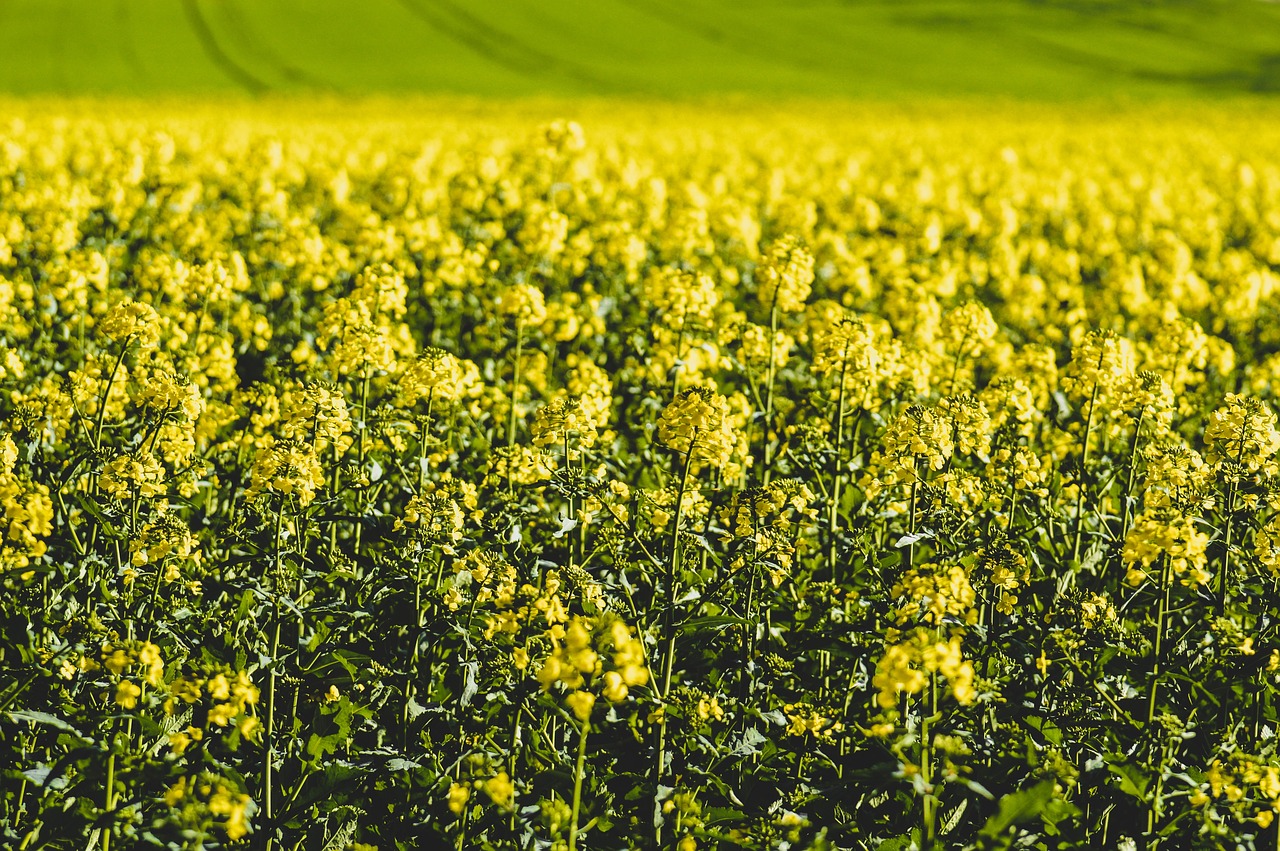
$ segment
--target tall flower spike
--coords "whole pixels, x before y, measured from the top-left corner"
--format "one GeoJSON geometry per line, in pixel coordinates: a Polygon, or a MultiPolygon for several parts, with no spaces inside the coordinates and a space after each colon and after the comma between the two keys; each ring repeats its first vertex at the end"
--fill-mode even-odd
{"type": "Polygon", "coordinates": [[[708,464],[718,468],[727,464],[735,443],[728,415],[729,409],[726,397],[704,387],[693,387],[682,392],[663,410],[658,423],[658,434],[660,442],[682,453],[691,453],[691,460],[694,465],[708,464]]]}
{"type": "Polygon", "coordinates": [[[814,278],[815,257],[793,236],[787,236],[774,243],[757,269],[758,297],[762,305],[769,310],[776,309],[781,312],[793,312],[802,310],[809,295],[814,278]]]}
{"type": "Polygon", "coordinates": [[[1226,398],[1226,405],[1212,412],[1204,435],[1206,460],[1212,463],[1227,461],[1243,464],[1249,471],[1256,471],[1265,464],[1280,450],[1280,433],[1276,429],[1276,414],[1260,399],[1230,393],[1226,398]]]}

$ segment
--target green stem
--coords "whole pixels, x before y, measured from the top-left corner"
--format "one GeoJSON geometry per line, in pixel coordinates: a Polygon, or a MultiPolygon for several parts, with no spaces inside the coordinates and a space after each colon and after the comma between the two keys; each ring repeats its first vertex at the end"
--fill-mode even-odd
{"type": "MultiPolygon", "coordinates": [[[[1072,555],[1072,561],[1078,563],[1083,532],[1083,522],[1085,495],[1085,479],[1089,454],[1090,440],[1099,386],[1095,380],[1090,398],[1089,408],[1086,420],[1077,486],[1077,501],[1075,513],[1075,528],[1072,555]]],[[[1101,370],[1102,360],[1100,355],[1098,367],[1101,370]]]]}
{"type": "Polygon", "coordinates": [[[931,726],[937,711],[938,691],[937,676],[936,672],[930,674],[930,682],[927,712],[922,700],[921,736],[922,755],[921,774],[925,789],[921,811],[921,851],[934,851],[936,839],[936,811],[937,799],[932,787],[934,752],[931,726]]]}
{"type": "Polygon", "coordinates": [[[1242,421],[1239,438],[1241,444],[1236,456],[1237,471],[1230,471],[1231,478],[1228,484],[1226,503],[1223,559],[1219,564],[1217,604],[1217,612],[1220,617],[1225,613],[1227,594],[1227,584],[1229,571],[1238,485],[1237,475],[1239,467],[1243,462],[1243,456],[1250,419],[1247,415],[1242,421]]]}
{"type": "Polygon", "coordinates": [[[1161,586],[1157,617],[1152,670],[1152,677],[1146,722],[1150,726],[1155,720],[1157,700],[1166,619],[1169,607],[1172,579],[1170,561],[1168,556],[1162,557],[1161,586]]]}
{"type": "Polygon", "coordinates": [[[127,353],[128,347],[133,338],[129,336],[122,345],[121,351],[115,363],[104,390],[96,420],[94,436],[94,450],[101,450],[101,436],[111,389],[119,369],[127,353]]]}
{"type": "Polygon", "coordinates": [[[428,392],[426,415],[421,425],[421,432],[419,440],[419,463],[418,494],[422,493],[425,487],[427,477],[428,465],[426,448],[432,422],[432,413],[434,397],[434,386],[428,392]]]}
{"type": "Polygon", "coordinates": [[[403,739],[406,748],[409,740],[410,705],[415,693],[414,684],[420,659],[419,648],[420,634],[423,622],[422,597],[423,559],[419,558],[417,562],[417,567],[414,588],[415,627],[412,633],[412,650],[404,693],[404,706],[402,715],[403,739]]]}
{"type": "Polygon", "coordinates": [[[770,480],[772,457],[770,437],[772,430],[772,421],[774,401],[774,388],[776,369],[776,348],[775,344],[778,322],[777,293],[776,290],[770,312],[770,335],[767,341],[769,353],[763,429],[763,461],[762,484],[768,485],[770,480]]]}
{"type": "Polygon", "coordinates": [[[572,799],[570,829],[568,841],[568,851],[576,851],[579,826],[582,787],[583,783],[587,741],[590,728],[589,719],[582,722],[575,766],[573,795],[572,799]]]}
{"type": "MultiPolygon", "coordinates": [[[[692,458],[699,430],[695,428],[685,457],[672,524],[670,544],[671,558],[668,567],[663,628],[664,642],[662,687],[659,696],[665,705],[670,693],[676,640],[674,624],[674,615],[679,557],[679,530],[682,517],[683,500],[686,492],[692,466],[692,458]]],[[[655,795],[665,775],[666,749],[666,715],[664,711],[658,725],[658,740],[654,770],[655,795]]],[[[660,825],[655,828],[655,836],[658,847],[662,845],[662,829],[660,825]]]]}
{"type": "Polygon", "coordinates": [[[1217,613],[1220,617],[1225,613],[1227,594],[1227,586],[1233,534],[1236,494],[1236,484],[1234,480],[1228,484],[1227,497],[1227,504],[1225,514],[1224,548],[1217,579],[1217,613]]]}
{"type": "MultiPolygon", "coordinates": [[[[744,701],[748,698],[748,690],[752,682],[750,666],[755,653],[754,645],[757,628],[757,624],[754,616],[754,600],[758,576],[756,555],[753,544],[753,552],[751,560],[746,569],[750,571],[749,576],[745,610],[746,623],[744,629],[742,646],[741,650],[742,656],[740,667],[739,694],[740,699],[744,701]]],[[[753,534],[755,525],[753,519],[753,534]]]]}
{"type": "Polygon", "coordinates": [[[919,455],[914,458],[915,469],[910,491],[909,518],[908,536],[912,539],[908,545],[906,564],[907,569],[911,569],[914,564],[915,543],[914,538],[917,527],[917,517],[918,489],[921,471],[921,460],[919,455]]]}
{"type": "Polygon", "coordinates": [[[509,817],[509,828],[513,835],[518,827],[516,822],[518,809],[515,790],[516,774],[517,749],[520,739],[520,720],[524,705],[522,697],[516,704],[512,722],[511,735],[511,740],[508,752],[508,775],[513,787],[511,806],[509,817]]]}
{"type": "Polygon", "coordinates": [[[683,345],[687,323],[687,311],[682,317],[675,350],[675,362],[672,369],[672,377],[671,398],[674,400],[678,392],[682,353],[683,345]]]}
{"type": "MultiPolygon", "coordinates": [[[[115,784],[116,755],[114,751],[114,737],[113,735],[112,751],[108,758],[106,787],[104,809],[108,816],[114,812],[115,806],[115,794],[114,790],[115,784]]],[[[109,851],[112,829],[109,822],[106,827],[102,828],[103,832],[102,839],[102,851],[109,851]]]]}
{"type": "MultiPolygon", "coordinates": [[[[506,446],[514,447],[517,415],[516,411],[520,387],[524,329],[523,322],[517,319],[516,334],[516,345],[514,363],[513,379],[510,397],[510,407],[506,440],[506,446]]],[[[510,463],[508,469],[508,485],[510,488],[511,478],[510,463]]]]}
{"type": "MultiPolygon", "coordinates": [[[[263,792],[264,816],[270,830],[273,817],[273,800],[272,796],[274,749],[275,706],[278,663],[278,654],[281,630],[280,597],[282,590],[281,574],[282,570],[282,547],[283,505],[277,508],[273,540],[275,552],[274,557],[274,577],[273,610],[274,630],[270,654],[271,666],[268,678],[267,719],[265,742],[264,788],[263,792]]],[[[272,844],[269,837],[268,848],[272,844]]]]}
{"type": "Polygon", "coordinates": [[[1131,503],[1137,468],[1136,460],[1139,444],[1141,429],[1144,423],[1145,415],[1145,407],[1140,412],[1136,423],[1132,442],[1130,448],[1128,464],[1129,468],[1126,485],[1120,537],[1122,541],[1127,535],[1132,516],[1131,503]]]}
{"type": "MultiPolygon", "coordinates": [[[[361,410],[360,421],[360,429],[357,446],[357,466],[358,474],[363,480],[366,445],[366,437],[368,430],[368,400],[371,376],[368,363],[363,366],[362,374],[360,406],[361,410]]],[[[360,550],[363,524],[362,520],[364,513],[364,494],[358,491],[356,495],[357,516],[353,534],[353,551],[358,554],[360,550]]]]}
{"type": "Polygon", "coordinates": [[[830,496],[828,523],[828,565],[832,582],[838,582],[837,569],[837,538],[841,479],[840,470],[842,462],[844,422],[846,398],[846,382],[848,366],[847,353],[849,344],[847,340],[842,360],[835,426],[836,437],[834,454],[830,473],[832,481],[830,496]]]}

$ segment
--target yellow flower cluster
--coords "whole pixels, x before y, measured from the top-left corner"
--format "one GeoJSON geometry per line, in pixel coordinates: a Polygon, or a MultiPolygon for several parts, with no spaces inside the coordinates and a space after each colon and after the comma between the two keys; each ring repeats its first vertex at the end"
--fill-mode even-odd
{"type": "Polygon", "coordinates": [[[99,485],[104,492],[115,499],[123,500],[135,497],[145,499],[164,494],[166,473],[159,460],[150,452],[127,452],[116,456],[105,464],[99,480],[99,485]]]}
{"type": "Polygon", "coordinates": [[[547,318],[547,308],[543,292],[535,286],[528,284],[513,284],[500,292],[495,299],[495,306],[500,314],[511,317],[518,326],[540,326],[547,318]]]}
{"type": "Polygon", "coordinates": [[[140,351],[154,349],[160,341],[161,329],[161,320],[155,309],[147,304],[130,300],[126,300],[112,308],[100,321],[97,327],[100,332],[109,339],[126,347],[132,345],[140,351]]]}
{"type": "Polygon", "coordinates": [[[878,690],[877,703],[883,709],[897,708],[901,696],[919,694],[925,689],[931,674],[937,674],[946,680],[956,701],[962,705],[970,704],[976,697],[974,682],[975,672],[972,663],[963,658],[960,635],[953,635],[944,641],[935,639],[933,631],[923,628],[916,628],[899,637],[898,641],[887,647],[877,666],[872,685],[878,690]]]}
{"type": "Polygon", "coordinates": [[[1280,515],[1274,515],[1270,521],[1256,532],[1254,544],[1254,553],[1261,565],[1268,570],[1273,577],[1280,577],[1280,515]]]}
{"type": "Polygon", "coordinates": [[[991,419],[986,406],[981,399],[971,394],[944,397],[939,404],[939,410],[949,416],[953,425],[953,438],[955,451],[968,455],[976,455],[982,458],[989,456],[991,451],[991,419]]]}
{"type": "Polygon", "coordinates": [[[1251,472],[1263,468],[1272,469],[1276,465],[1271,459],[1280,449],[1280,432],[1276,429],[1277,416],[1264,401],[1255,397],[1229,394],[1225,405],[1211,413],[1204,435],[1206,460],[1211,464],[1230,462],[1241,464],[1251,472]]]}
{"type": "Polygon", "coordinates": [[[142,670],[134,674],[146,685],[156,690],[163,685],[164,663],[158,646],[149,642],[127,642],[104,645],[101,652],[101,666],[117,677],[114,699],[115,703],[125,709],[135,709],[143,692],[141,686],[124,675],[136,667],[142,670]]]}
{"type": "Polygon", "coordinates": [[[1146,448],[1143,453],[1146,464],[1146,473],[1143,485],[1143,498],[1147,509],[1176,508],[1182,510],[1189,509],[1205,500],[1212,483],[1212,470],[1197,451],[1182,443],[1153,443],[1146,448]]]}
{"type": "Polygon", "coordinates": [[[48,487],[42,484],[25,481],[15,473],[18,451],[11,435],[5,434],[0,438],[0,521],[3,536],[0,545],[0,566],[11,569],[23,569],[29,567],[31,561],[44,555],[47,549],[44,539],[52,534],[53,506],[48,487]]]}
{"type": "Polygon", "coordinates": [[[1151,566],[1161,559],[1169,566],[1172,578],[1179,578],[1184,586],[1206,585],[1213,576],[1207,569],[1206,550],[1210,536],[1196,528],[1194,521],[1174,509],[1147,509],[1137,516],[1125,539],[1122,556],[1129,569],[1125,579],[1130,585],[1137,586],[1150,577],[1151,566]]]}
{"type": "Polygon", "coordinates": [[[412,407],[425,397],[430,405],[458,400],[469,393],[472,387],[478,380],[478,372],[473,363],[463,361],[443,349],[428,347],[401,372],[399,379],[399,392],[402,403],[407,407],[412,407]]]}
{"type": "MultiPolygon", "coordinates": [[[[245,671],[236,671],[227,667],[213,667],[205,671],[181,673],[169,685],[169,695],[164,702],[165,713],[174,716],[183,705],[203,709],[206,724],[224,728],[234,721],[241,736],[252,737],[258,728],[258,719],[249,710],[258,703],[259,690],[245,671]]],[[[170,734],[169,743],[175,753],[182,754],[192,743],[202,740],[202,728],[194,725],[185,730],[170,734]]]]}
{"type": "Polygon", "coordinates": [[[325,482],[322,468],[312,445],[295,440],[283,440],[259,449],[255,456],[250,483],[245,495],[247,499],[255,499],[268,492],[294,498],[300,506],[306,506],[314,499],[317,489],[323,487],[325,482]]]}
{"type": "Polygon", "coordinates": [[[194,776],[183,776],[166,791],[163,800],[168,807],[177,810],[178,823],[195,835],[203,835],[211,827],[218,827],[232,843],[242,838],[249,830],[248,811],[251,799],[225,779],[206,771],[194,776]]]}
{"type": "Polygon", "coordinates": [[[869,499],[873,499],[886,488],[922,480],[925,469],[941,470],[955,450],[954,424],[945,411],[913,404],[891,421],[882,438],[880,448],[873,451],[867,471],[859,483],[869,499]]]}
{"type": "Polygon", "coordinates": [[[409,527],[419,540],[440,546],[450,547],[462,539],[466,517],[460,505],[448,493],[436,492],[414,494],[405,506],[402,516],[395,521],[394,527],[397,531],[409,527]]]}
{"type": "Polygon", "coordinates": [[[407,327],[396,320],[405,314],[407,291],[403,276],[386,263],[362,270],[350,295],[340,298],[326,306],[317,325],[317,342],[328,351],[334,371],[342,375],[392,371],[398,352],[409,347],[407,327]]]}
{"type": "Polygon", "coordinates": [[[552,650],[536,673],[544,691],[558,684],[572,691],[565,700],[577,718],[584,722],[588,720],[596,699],[594,688],[609,702],[617,703],[626,699],[629,688],[648,684],[649,676],[643,646],[621,619],[575,616],[564,626],[551,629],[552,650]]]}
{"type": "Polygon", "coordinates": [[[132,396],[133,402],[158,419],[172,418],[187,424],[194,423],[204,411],[205,403],[201,390],[196,384],[182,379],[164,370],[154,370],[149,373],[139,388],[132,396]]]}
{"type": "Polygon", "coordinates": [[[334,388],[313,384],[296,390],[286,391],[279,400],[280,435],[286,439],[298,440],[312,445],[317,454],[333,445],[340,454],[351,445],[352,422],[345,397],[334,388]]]}
{"type": "Polygon", "coordinates": [[[687,455],[694,468],[705,465],[720,468],[728,462],[736,443],[730,416],[728,401],[724,396],[704,387],[693,387],[685,390],[663,410],[658,422],[658,438],[665,445],[687,455]]]}
{"type": "Polygon", "coordinates": [[[788,703],[782,709],[787,720],[786,735],[800,737],[807,735],[822,741],[831,741],[835,735],[843,731],[844,727],[843,723],[818,710],[806,703],[788,703]]]}
{"type": "Polygon", "coordinates": [[[182,562],[199,562],[201,555],[198,543],[185,522],[173,514],[165,513],[145,525],[136,537],[129,542],[130,563],[135,569],[150,565],[164,565],[164,581],[171,582],[179,578],[179,568],[182,562]]]}
{"type": "Polygon", "coordinates": [[[595,444],[598,434],[592,418],[579,400],[571,398],[557,398],[537,410],[530,430],[535,447],[565,447],[571,459],[577,456],[573,449],[588,449],[595,444]]]}
{"type": "Polygon", "coordinates": [[[948,312],[942,321],[947,347],[957,361],[978,356],[994,344],[999,328],[989,308],[977,302],[968,302],[948,312]]]}
{"type": "Polygon", "coordinates": [[[1016,491],[1026,491],[1036,496],[1043,497],[1048,496],[1048,489],[1044,486],[1053,471],[1051,459],[1037,454],[1029,448],[1021,446],[1010,447],[1004,446],[994,451],[986,468],[987,477],[994,481],[1004,480],[1010,482],[1016,491]]]}
{"type": "Polygon", "coordinates": [[[657,269],[645,280],[644,291],[646,301],[656,309],[662,322],[669,328],[678,332],[689,326],[698,326],[710,323],[720,298],[715,282],[710,276],[672,268],[657,269]]]}
{"type": "Polygon", "coordinates": [[[1061,376],[1061,386],[1064,392],[1080,403],[1087,406],[1094,399],[1106,400],[1115,399],[1134,370],[1135,360],[1132,342],[1112,331],[1090,331],[1072,350],[1071,359],[1061,376]]]}
{"type": "Polygon", "coordinates": [[[568,374],[566,379],[565,390],[570,397],[577,399],[597,430],[604,430],[609,424],[613,398],[613,386],[609,374],[595,362],[577,353],[571,353],[566,359],[568,374]]]}
{"type": "Polygon", "coordinates": [[[1025,557],[1011,548],[1007,543],[998,543],[984,548],[979,554],[979,565],[987,571],[992,588],[1000,592],[995,604],[996,611],[1006,615],[1012,614],[1018,601],[1016,592],[1029,581],[1030,575],[1025,557]]]}
{"type": "Polygon", "coordinates": [[[767,310],[791,313],[803,310],[805,302],[809,296],[814,278],[815,258],[796,236],[789,234],[772,245],[756,270],[758,300],[767,310]]]}
{"type": "Polygon", "coordinates": [[[1090,594],[1081,601],[1080,608],[1080,622],[1085,629],[1096,630],[1104,630],[1119,624],[1119,615],[1113,604],[1104,596],[1097,594],[1090,594]]]}
{"type": "MultiPolygon", "coordinates": [[[[907,570],[896,582],[890,595],[899,601],[895,610],[897,623],[901,625],[918,620],[934,626],[941,626],[949,619],[967,621],[977,619],[973,608],[976,596],[965,568],[959,564],[944,565],[925,565],[907,570]]],[[[1006,577],[1003,582],[1006,587],[1011,577],[1006,577]]]]}
{"type": "Polygon", "coordinates": [[[557,466],[548,453],[537,447],[520,444],[512,447],[502,447],[494,451],[488,460],[488,481],[503,481],[510,479],[515,485],[529,485],[544,479],[549,472],[557,466]]]}
{"type": "Polygon", "coordinates": [[[728,565],[730,570],[739,570],[749,558],[767,564],[772,585],[777,588],[788,575],[796,554],[797,526],[816,520],[815,496],[803,482],[785,479],[774,481],[764,487],[747,489],[734,494],[729,504],[718,513],[723,528],[722,543],[747,543],[746,547],[739,546],[728,565]]]}
{"type": "Polygon", "coordinates": [[[1203,773],[1204,779],[1189,796],[1189,803],[1198,808],[1217,801],[1224,802],[1255,822],[1262,830],[1268,828],[1280,813],[1280,767],[1272,761],[1265,761],[1237,752],[1227,764],[1216,758],[1203,773]]]}

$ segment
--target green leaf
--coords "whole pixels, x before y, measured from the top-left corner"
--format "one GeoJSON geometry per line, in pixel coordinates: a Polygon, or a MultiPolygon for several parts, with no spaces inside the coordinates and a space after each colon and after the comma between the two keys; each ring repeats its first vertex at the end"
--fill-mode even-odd
{"type": "Polygon", "coordinates": [[[58,717],[45,712],[16,710],[4,712],[9,719],[15,721],[26,721],[53,727],[62,730],[73,733],[83,739],[84,735],[68,722],[58,717]]]}
{"type": "Polygon", "coordinates": [[[326,736],[314,733],[310,736],[306,748],[308,755],[318,761],[328,754],[335,753],[338,748],[346,744],[350,732],[351,722],[355,709],[347,697],[343,696],[339,699],[335,713],[322,715],[317,726],[330,728],[326,736]]]}
{"type": "Polygon", "coordinates": [[[1117,776],[1119,788],[1127,794],[1143,802],[1147,800],[1146,791],[1150,783],[1150,777],[1146,776],[1137,766],[1126,762],[1109,762],[1108,769],[1111,773],[1117,776]]]}
{"type": "Polygon", "coordinates": [[[1054,797],[1054,782],[1046,779],[1031,788],[1003,796],[1000,800],[998,812],[992,815],[979,833],[980,837],[992,839],[1000,838],[1011,827],[1034,819],[1042,813],[1054,797]]]}

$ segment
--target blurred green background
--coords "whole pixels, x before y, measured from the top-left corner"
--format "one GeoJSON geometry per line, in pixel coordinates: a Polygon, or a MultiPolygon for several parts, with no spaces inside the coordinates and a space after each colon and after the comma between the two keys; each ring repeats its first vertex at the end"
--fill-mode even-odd
{"type": "Polygon", "coordinates": [[[522,96],[627,95],[677,97],[733,94],[880,97],[976,95],[1055,100],[1203,96],[1280,92],[1280,3],[1261,0],[1004,0],[551,0],[0,0],[0,91],[16,94],[123,95],[308,92],[347,94],[403,93],[522,96]]]}

